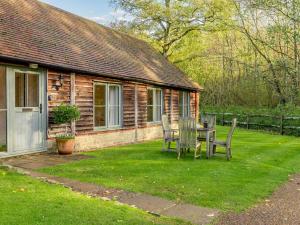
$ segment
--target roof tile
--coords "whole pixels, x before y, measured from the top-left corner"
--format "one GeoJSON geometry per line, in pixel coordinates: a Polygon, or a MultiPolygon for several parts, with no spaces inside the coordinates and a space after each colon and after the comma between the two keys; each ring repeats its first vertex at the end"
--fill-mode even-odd
{"type": "Polygon", "coordinates": [[[75,15],[36,0],[0,0],[0,57],[12,58],[46,65],[50,65],[107,76],[142,80],[159,84],[174,86],[191,89],[200,89],[200,86],[190,81],[183,72],[158,53],[147,43],[131,36],[100,25],[94,22],[75,15]]]}

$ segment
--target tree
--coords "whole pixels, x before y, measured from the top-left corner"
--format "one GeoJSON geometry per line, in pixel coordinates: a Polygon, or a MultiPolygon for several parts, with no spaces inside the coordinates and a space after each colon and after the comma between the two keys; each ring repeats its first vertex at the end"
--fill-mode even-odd
{"type": "Polygon", "coordinates": [[[252,45],[255,50],[261,57],[264,61],[267,67],[267,71],[271,76],[266,76],[266,80],[272,85],[278,96],[282,105],[289,101],[294,102],[299,93],[299,53],[298,49],[299,43],[299,37],[298,30],[299,18],[300,0],[234,0],[238,18],[236,27],[242,32],[252,45]]]}
{"type": "MultiPolygon", "coordinates": [[[[120,26],[124,31],[124,25],[127,24],[130,30],[134,30],[135,34],[149,39],[156,48],[168,59],[173,54],[173,50],[181,40],[194,31],[209,31],[217,29],[217,25],[221,23],[227,13],[224,13],[225,0],[165,0],[161,1],[157,0],[112,0],[112,4],[128,13],[133,19],[124,24],[124,21],[119,21],[120,26]]],[[[118,28],[118,23],[113,24],[113,26],[118,28]]]]}

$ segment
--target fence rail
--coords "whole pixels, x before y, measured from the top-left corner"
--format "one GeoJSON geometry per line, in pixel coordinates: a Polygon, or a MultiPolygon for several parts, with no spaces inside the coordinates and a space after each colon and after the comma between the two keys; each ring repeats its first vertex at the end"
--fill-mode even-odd
{"type": "Polygon", "coordinates": [[[210,115],[216,115],[217,120],[217,124],[224,126],[231,124],[233,117],[238,119],[237,125],[244,128],[249,129],[267,130],[271,131],[276,132],[282,135],[291,135],[300,136],[300,116],[271,115],[261,114],[249,114],[229,113],[203,112],[203,114],[210,115]]]}

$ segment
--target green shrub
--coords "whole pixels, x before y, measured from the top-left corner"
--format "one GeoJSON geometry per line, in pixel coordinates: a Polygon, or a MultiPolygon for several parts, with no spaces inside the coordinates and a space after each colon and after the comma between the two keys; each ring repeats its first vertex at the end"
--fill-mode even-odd
{"type": "MultiPolygon", "coordinates": [[[[62,105],[58,106],[53,109],[53,122],[56,124],[67,124],[77,120],[80,118],[80,112],[77,106],[68,104],[60,104],[62,105]]],[[[61,134],[57,136],[57,138],[62,139],[73,139],[74,137],[74,135],[70,134],[68,134],[68,125],[66,125],[65,130],[65,134],[61,135],[61,134]]]]}
{"type": "Polygon", "coordinates": [[[63,124],[70,123],[79,119],[80,117],[80,112],[77,106],[68,104],[61,104],[61,105],[54,108],[53,111],[53,120],[55,124],[63,124]]]}

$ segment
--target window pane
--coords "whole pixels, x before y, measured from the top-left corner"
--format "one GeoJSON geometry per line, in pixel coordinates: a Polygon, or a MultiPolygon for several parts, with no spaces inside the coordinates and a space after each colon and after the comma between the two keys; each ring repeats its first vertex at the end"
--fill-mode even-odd
{"type": "Polygon", "coordinates": [[[106,99],[106,86],[104,85],[95,85],[95,105],[99,105],[103,106],[107,103],[105,103],[106,99]]]}
{"type": "Polygon", "coordinates": [[[28,74],[27,77],[27,95],[28,93],[27,101],[28,101],[26,106],[29,107],[38,107],[39,105],[39,76],[36,74],[28,74]]]}
{"type": "Polygon", "coordinates": [[[16,73],[15,76],[15,107],[25,107],[25,79],[26,75],[23,73],[16,73]]]}
{"type": "Polygon", "coordinates": [[[0,67],[0,88],[1,86],[0,91],[0,109],[6,109],[6,78],[5,67],[1,66],[0,67]]]}
{"type": "Polygon", "coordinates": [[[156,90],[156,105],[161,105],[161,92],[162,94],[161,90],[156,90]]]}
{"type": "Polygon", "coordinates": [[[156,111],[156,116],[155,120],[157,121],[161,121],[161,109],[162,111],[161,106],[157,106],[156,111]]]}
{"type": "Polygon", "coordinates": [[[118,106],[110,106],[109,109],[109,126],[116,126],[120,125],[119,108],[118,106]]]}
{"type": "Polygon", "coordinates": [[[147,105],[153,105],[153,89],[148,89],[147,98],[147,105]]]}
{"type": "Polygon", "coordinates": [[[112,85],[114,86],[109,86],[109,108],[108,125],[111,126],[115,126],[120,125],[120,100],[119,95],[120,87],[118,86],[112,85]]]}
{"type": "Polygon", "coordinates": [[[161,114],[162,106],[161,108],[162,102],[162,91],[158,89],[156,89],[156,100],[155,98],[156,105],[154,110],[155,112],[155,121],[161,121],[161,114]]]}
{"type": "Polygon", "coordinates": [[[109,86],[109,105],[112,106],[118,106],[120,101],[119,100],[119,86],[109,86]]]}
{"type": "Polygon", "coordinates": [[[6,111],[0,111],[0,152],[2,152],[6,151],[6,142],[7,138],[6,131],[7,131],[6,126],[6,111]]]}
{"type": "Polygon", "coordinates": [[[105,122],[106,114],[106,110],[105,106],[97,106],[95,107],[94,118],[94,124],[95,122],[94,126],[97,127],[102,127],[106,125],[105,122]]]}
{"type": "Polygon", "coordinates": [[[153,106],[147,106],[147,121],[149,122],[153,122],[153,106]]]}

